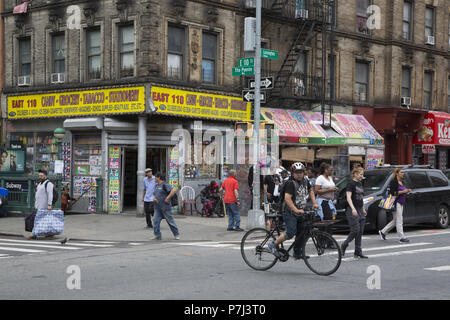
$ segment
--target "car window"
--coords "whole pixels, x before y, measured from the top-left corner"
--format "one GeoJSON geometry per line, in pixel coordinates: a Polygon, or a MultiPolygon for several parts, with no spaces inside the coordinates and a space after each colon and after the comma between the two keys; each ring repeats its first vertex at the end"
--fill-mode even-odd
{"type": "Polygon", "coordinates": [[[441,172],[437,171],[431,171],[427,172],[431,180],[434,187],[439,187],[448,186],[448,181],[446,177],[441,172]]]}
{"type": "Polygon", "coordinates": [[[386,180],[391,176],[391,172],[379,171],[366,171],[364,174],[364,178],[362,182],[364,189],[364,194],[367,195],[380,191],[385,184],[386,180]]]}
{"type": "Polygon", "coordinates": [[[407,173],[408,176],[411,184],[411,188],[414,189],[427,188],[431,187],[431,184],[425,171],[412,171],[407,173]]]}

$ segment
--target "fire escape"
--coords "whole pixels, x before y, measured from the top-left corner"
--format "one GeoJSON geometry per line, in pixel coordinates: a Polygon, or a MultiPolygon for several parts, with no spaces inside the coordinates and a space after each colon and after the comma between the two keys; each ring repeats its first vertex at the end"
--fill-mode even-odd
{"type": "MultiPolygon", "coordinates": [[[[287,32],[289,27],[294,29],[288,51],[280,50],[280,60],[273,64],[280,66],[274,70],[262,70],[262,76],[274,76],[274,88],[267,91],[267,101],[266,105],[274,107],[309,109],[313,106],[321,105],[323,113],[330,110],[334,100],[334,77],[334,42],[335,0],[263,0],[263,8],[262,33],[264,38],[264,31],[275,23],[283,23],[281,30],[287,32]],[[327,72],[332,73],[327,76],[327,72]]],[[[252,0],[245,0],[247,6],[252,0]]],[[[275,50],[279,51],[277,48],[268,48],[275,50]]]]}

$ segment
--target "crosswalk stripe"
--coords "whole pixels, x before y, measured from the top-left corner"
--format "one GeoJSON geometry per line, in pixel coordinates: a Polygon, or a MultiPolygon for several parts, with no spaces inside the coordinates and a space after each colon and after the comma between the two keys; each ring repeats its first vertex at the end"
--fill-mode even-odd
{"type": "MultiPolygon", "coordinates": [[[[429,248],[412,250],[400,251],[385,253],[377,254],[373,255],[369,255],[369,258],[375,258],[391,256],[397,256],[404,255],[421,253],[432,252],[446,251],[450,250],[450,246],[445,246],[447,247],[443,247],[429,248]]],[[[347,258],[341,260],[343,261],[349,261],[353,260],[353,256],[352,258],[347,258]]]]}
{"type": "MultiPolygon", "coordinates": [[[[18,240],[6,239],[0,238],[0,241],[5,242],[19,243],[34,244],[38,244],[51,245],[55,244],[56,245],[60,245],[60,241],[45,241],[25,240],[18,240]]],[[[107,247],[111,247],[114,245],[101,244],[85,243],[71,242],[70,239],[67,243],[67,245],[74,246],[96,247],[101,247],[105,248],[107,247]]]]}
{"type": "Polygon", "coordinates": [[[59,246],[47,245],[36,244],[30,243],[26,244],[18,243],[12,243],[0,242],[0,245],[15,246],[33,247],[44,248],[56,249],[67,250],[77,250],[81,249],[81,248],[66,246],[59,244],[59,246]]]}
{"type": "Polygon", "coordinates": [[[438,267],[426,268],[423,270],[436,271],[450,271],[450,266],[442,266],[438,267]]]}
{"type": "Polygon", "coordinates": [[[48,252],[43,250],[28,249],[18,248],[4,247],[0,247],[0,250],[11,251],[19,252],[34,253],[41,253],[48,252]]]}

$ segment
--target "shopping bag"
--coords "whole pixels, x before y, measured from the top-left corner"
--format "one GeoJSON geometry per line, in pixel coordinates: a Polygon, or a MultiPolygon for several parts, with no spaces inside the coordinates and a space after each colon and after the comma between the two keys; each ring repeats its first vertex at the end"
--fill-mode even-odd
{"type": "Polygon", "coordinates": [[[25,231],[30,232],[32,232],[34,225],[36,213],[33,211],[32,213],[25,218],[25,231]]]}
{"type": "Polygon", "coordinates": [[[380,201],[379,206],[381,208],[387,210],[392,210],[394,207],[395,202],[397,197],[390,194],[388,194],[380,201]]]}
{"type": "Polygon", "coordinates": [[[64,228],[64,214],[62,210],[38,210],[36,214],[33,231],[32,232],[32,236],[47,236],[58,235],[62,233],[64,228]]]}

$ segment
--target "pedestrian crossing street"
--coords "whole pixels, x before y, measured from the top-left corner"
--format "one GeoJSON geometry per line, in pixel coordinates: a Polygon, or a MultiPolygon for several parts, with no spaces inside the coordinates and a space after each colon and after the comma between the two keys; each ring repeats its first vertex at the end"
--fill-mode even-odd
{"type": "MultiPolygon", "coordinates": [[[[398,242],[395,234],[390,234],[388,240],[384,241],[380,239],[378,235],[363,236],[363,250],[364,254],[371,258],[395,257],[407,255],[422,254],[437,252],[442,252],[450,257],[450,241],[444,241],[450,238],[450,230],[437,231],[432,230],[430,231],[424,231],[408,234],[407,237],[411,240],[411,244],[402,244],[398,242]],[[432,238],[440,236],[435,239],[432,238]]],[[[175,244],[182,246],[214,249],[237,250],[241,250],[240,241],[223,241],[219,242],[203,241],[197,242],[180,242],[175,244]]],[[[345,257],[341,260],[344,262],[354,261],[353,254],[354,242],[349,245],[345,257]]],[[[340,245],[346,239],[347,235],[333,235],[340,245]]],[[[285,247],[289,247],[293,240],[285,242],[285,247]]],[[[251,250],[255,247],[248,247],[247,250],[251,250]]],[[[446,270],[444,267],[441,271],[446,270]]]]}
{"type": "Polygon", "coordinates": [[[106,241],[70,240],[65,244],[61,244],[62,239],[52,240],[32,240],[9,238],[0,238],[0,259],[5,259],[23,255],[32,255],[59,252],[72,252],[85,249],[106,248],[143,245],[143,243],[135,243],[106,241]]]}

